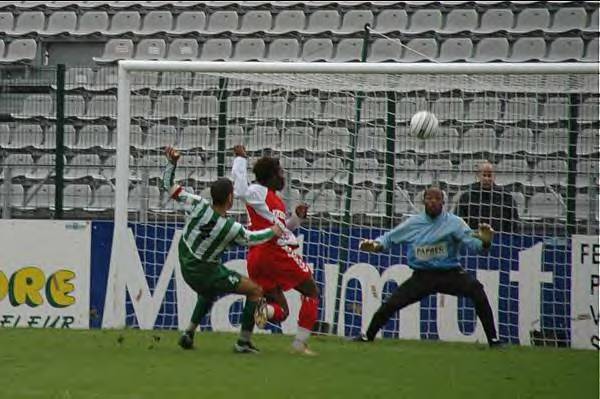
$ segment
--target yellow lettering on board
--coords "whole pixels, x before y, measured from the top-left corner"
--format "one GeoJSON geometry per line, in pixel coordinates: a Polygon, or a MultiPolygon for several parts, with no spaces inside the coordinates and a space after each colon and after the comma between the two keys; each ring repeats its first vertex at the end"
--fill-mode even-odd
{"type": "Polygon", "coordinates": [[[64,270],[64,269],[56,272],[49,277],[46,286],[46,297],[51,306],[59,308],[67,307],[75,303],[75,297],[68,294],[74,291],[75,287],[70,281],[75,277],[75,273],[69,270],[64,270]]]}
{"type": "Polygon", "coordinates": [[[18,306],[25,303],[32,307],[36,307],[43,304],[43,298],[39,291],[44,288],[45,276],[43,271],[38,268],[33,266],[29,266],[21,269],[15,272],[10,279],[9,284],[9,298],[11,305],[18,306]]]}
{"type": "Polygon", "coordinates": [[[0,273],[0,302],[4,299],[8,292],[8,281],[5,275],[1,270],[0,273]]]}

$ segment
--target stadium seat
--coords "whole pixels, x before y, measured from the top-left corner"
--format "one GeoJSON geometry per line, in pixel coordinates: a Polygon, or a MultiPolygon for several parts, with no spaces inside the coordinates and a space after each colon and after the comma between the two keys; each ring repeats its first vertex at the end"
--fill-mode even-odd
{"type": "Polygon", "coordinates": [[[511,154],[523,152],[530,153],[532,152],[533,134],[529,128],[522,128],[516,127],[514,128],[505,128],[499,140],[499,144],[496,152],[500,154],[511,154]]]}
{"type": "Polygon", "coordinates": [[[564,218],[566,213],[566,208],[563,199],[559,194],[553,193],[536,193],[530,198],[528,206],[528,217],[535,219],[553,219],[564,218]]]}
{"type": "MultiPolygon", "coordinates": [[[[0,12],[0,31],[3,32],[11,32],[13,31],[14,23],[14,16],[12,12],[0,12]]],[[[0,58],[3,54],[4,55],[3,51],[0,51],[0,58]]],[[[3,40],[1,44],[4,44],[3,40]]]]}
{"type": "Polygon", "coordinates": [[[163,11],[151,10],[144,16],[143,23],[141,28],[134,33],[139,36],[146,36],[170,32],[173,26],[173,16],[170,11],[163,11]]]}
{"type": "Polygon", "coordinates": [[[475,183],[478,179],[477,175],[481,164],[487,160],[483,159],[463,159],[459,164],[457,168],[457,172],[453,179],[449,180],[447,183],[451,185],[460,186],[464,186],[475,183]]]}
{"type": "Polygon", "coordinates": [[[524,37],[516,39],[511,48],[511,55],[505,60],[511,62],[517,62],[538,61],[543,59],[546,54],[546,40],[542,37],[524,37]]]}
{"type": "Polygon", "coordinates": [[[103,33],[104,35],[111,36],[120,36],[126,34],[132,34],[139,31],[141,24],[141,17],[139,11],[119,11],[113,15],[110,26],[109,30],[103,33]]]}
{"type": "Polygon", "coordinates": [[[509,98],[506,102],[505,105],[504,115],[499,119],[500,122],[511,123],[522,121],[535,120],[538,118],[538,103],[535,97],[526,95],[509,98]]]}
{"type": "Polygon", "coordinates": [[[338,150],[346,152],[350,152],[350,133],[347,128],[341,127],[325,127],[319,131],[315,144],[312,150],[314,152],[320,153],[338,150]]]}
{"type": "Polygon", "coordinates": [[[583,39],[578,37],[560,37],[555,39],[551,42],[548,54],[544,61],[552,62],[579,61],[582,57],[583,59],[584,45],[583,39]]]}
{"type": "Polygon", "coordinates": [[[21,123],[15,125],[11,136],[10,145],[8,145],[4,148],[15,149],[42,148],[44,137],[42,127],[38,124],[19,124],[21,123]]]}
{"type": "Polygon", "coordinates": [[[515,27],[509,30],[512,33],[527,33],[535,31],[545,31],[549,28],[550,22],[550,14],[547,8],[526,8],[517,14],[517,21],[515,27]]]}
{"type": "Polygon", "coordinates": [[[305,62],[326,61],[331,61],[333,54],[333,43],[331,39],[327,39],[311,38],[306,41],[303,46],[301,59],[305,62]]]}
{"type": "Polygon", "coordinates": [[[402,122],[409,121],[414,114],[418,111],[427,109],[427,104],[425,98],[419,97],[404,96],[397,99],[396,104],[396,122],[402,122]]]}
{"type": "Polygon", "coordinates": [[[99,186],[93,190],[92,197],[92,201],[85,210],[90,211],[105,211],[109,209],[113,209],[115,200],[115,193],[111,185],[107,184],[99,186]]]}
{"type": "Polygon", "coordinates": [[[93,57],[93,60],[98,63],[112,63],[117,61],[121,59],[128,59],[133,58],[134,50],[134,46],[132,40],[128,39],[110,39],[105,45],[103,55],[99,57],[93,57]]]}
{"type": "Polygon", "coordinates": [[[230,39],[220,38],[216,38],[212,39],[209,39],[203,44],[201,53],[200,58],[201,61],[226,61],[230,59],[232,52],[232,43],[230,39]]]}
{"type": "Polygon", "coordinates": [[[160,78],[160,82],[157,86],[153,87],[153,90],[162,91],[164,92],[173,91],[176,89],[189,89],[192,87],[193,77],[191,72],[163,72],[160,78]]]}
{"type": "Polygon", "coordinates": [[[235,61],[260,61],[264,59],[265,55],[265,43],[263,39],[251,38],[242,38],[236,43],[232,59],[230,60],[235,61]]]}
{"type": "Polygon", "coordinates": [[[434,102],[432,111],[437,117],[438,121],[442,122],[446,120],[464,120],[464,104],[462,98],[449,98],[443,97],[434,102]]]}
{"type": "Polygon", "coordinates": [[[589,159],[582,159],[577,161],[577,166],[576,187],[579,188],[592,187],[596,187],[600,184],[599,175],[599,164],[597,160],[589,159]]]}
{"type": "Polygon", "coordinates": [[[371,190],[363,189],[353,189],[352,194],[350,208],[350,213],[354,215],[359,214],[365,215],[371,213],[375,212],[375,196],[371,190]]]}
{"type": "Polygon", "coordinates": [[[285,119],[286,111],[286,98],[279,96],[262,96],[258,98],[256,103],[256,107],[251,119],[257,120],[278,119],[285,119]]]}
{"type": "Polygon", "coordinates": [[[21,184],[9,183],[0,184],[0,210],[4,205],[5,199],[4,197],[6,189],[6,185],[10,184],[9,192],[8,197],[8,202],[9,206],[18,208],[23,206],[24,196],[24,189],[21,184]]]}
{"type": "Polygon", "coordinates": [[[404,127],[396,127],[396,131],[395,150],[396,153],[407,152],[414,152],[418,149],[420,142],[416,137],[411,136],[408,128],[404,127]]]}
{"type": "Polygon", "coordinates": [[[454,179],[455,170],[450,160],[436,159],[426,159],[419,167],[419,185],[428,185],[436,183],[453,181],[454,179]]]}
{"type": "Polygon", "coordinates": [[[386,120],[387,114],[386,110],[387,108],[387,99],[383,97],[372,97],[370,96],[362,101],[360,120],[363,121],[369,121],[386,120]]]}
{"type": "Polygon", "coordinates": [[[85,36],[95,34],[103,34],[107,32],[109,27],[109,14],[105,11],[87,11],[82,14],[79,18],[79,22],[77,28],[71,31],[70,34],[74,36],[85,36]]]}
{"type": "Polygon", "coordinates": [[[437,32],[442,30],[442,14],[440,10],[436,9],[418,9],[410,15],[410,22],[408,28],[404,33],[409,34],[422,34],[426,32],[437,32]]]}
{"type": "Polygon", "coordinates": [[[297,39],[293,38],[279,38],[273,40],[269,45],[268,51],[266,57],[268,61],[298,61],[300,54],[300,45],[297,39]]]}
{"type": "Polygon", "coordinates": [[[145,138],[145,135],[142,131],[141,126],[137,125],[130,125],[130,147],[140,150],[143,148],[143,142],[145,138]]]}
{"type": "Polygon", "coordinates": [[[252,111],[253,107],[251,98],[247,96],[232,96],[227,98],[226,105],[227,113],[227,117],[229,120],[241,118],[250,118],[253,113],[252,111]]]}
{"type": "Polygon", "coordinates": [[[535,137],[533,149],[532,148],[534,154],[547,155],[560,153],[565,156],[568,152],[569,132],[563,128],[548,128],[546,129],[542,129],[537,137],[535,137]]]}
{"type": "Polygon", "coordinates": [[[64,174],[64,179],[70,181],[90,178],[96,180],[104,180],[100,174],[100,171],[102,164],[98,154],[78,154],[71,159],[66,166],[64,174]]]}
{"type": "Polygon", "coordinates": [[[599,103],[600,99],[596,96],[592,96],[584,99],[579,109],[578,118],[578,123],[594,123],[599,121],[599,115],[600,110],[599,103]]]}
{"type": "Polygon", "coordinates": [[[153,179],[162,178],[163,172],[163,168],[165,164],[165,157],[161,155],[146,155],[137,161],[137,166],[139,171],[138,174],[144,181],[146,174],[149,179],[153,179]]]}
{"type": "Polygon", "coordinates": [[[204,95],[193,96],[188,106],[188,110],[186,114],[181,118],[185,119],[194,120],[200,118],[208,118],[216,120],[218,116],[218,102],[216,97],[211,95],[204,96],[204,95]]]}
{"type": "Polygon", "coordinates": [[[166,42],[162,39],[143,39],[137,44],[134,59],[141,60],[160,60],[165,58],[166,52],[166,42]]]}
{"type": "Polygon", "coordinates": [[[282,140],[280,150],[286,152],[291,152],[301,150],[313,151],[314,145],[315,135],[312,127],[287,127],[282,134],[282,140]]]}
{"type": "Polygon", "coordinates": [[[473,30],[474,33],[483,34],[488,34],[503,31],[507,31],[512,28],[514,21],[514,15],[512,9],[494,8],[485,11],[481,17],[480,26],[473,30]]]}
{"type": "Polygon", "coordinates": [[[568,169],[566,160],[547,159],[538,162],[533,171],[531,185],[535,187],[545,187],[551,185],[558,185],[566,187],[567,181],[567,173],[568,169]]]}
{"type": "MultiPolygon", "coordinates": [[[[64,125],[64,140],[63,140],[65,148],[72,149],[76,144],[76,131],[74,126],[69,124],[70,125],[64,125]]],[[[56,148],[56,125],[51,125],[46,129],[45,136],[44,145],[44,149],[52,149],[56,148]]]]}
{"type": "Polygon", "coordinates": [[[113,89],[117,87],[118,79],[118,75],[117,68],[111,67],[106,66],[99,69],[94,75],[93,82],[89,82],[88,84],[84,85],[85,90],[90,91],[104,91],[109,89],[113,89]]]}
{"type": "Polygon", "coordinates": [[[332,182],[337,176],[342,176],[345,169],[342,160],[339,158],[328,157],[326,158],[320,158],[315,160],[309,169],[304,171],[301,178],[303,184],[321,184],[327,182],[332,182]]]}
{"type": "Polygon", "coordinates": [[[183,38],[179,38],[173,40],[169,45],[166,58],[170,60],[177,61],[186,61],[195,60],[198,58],[199,48],[198,43],[195,39],[183,38]]]}
{"type": "Polygon", "coordinates": [[[441,43],[439,55],[437,59],[438,62],[443,62],[464,61],[472,56],[473,50],[473,44],[470,38],[448,38],[441,43]]]}
{"type": "MultiPolygon", "coordinates": [[[[353,184],[361,184],[368,183],[381,185],[385,184],[384,171],[380,166],[376,158],[358,158],[354,160],[354,167],[353,184]]],[[[348,180],[348,174],[346,170],[343,174],[341,174],[336,178],[335,182],[339,184],[345,184],[348,180]]]]}
{"type": "Polygon", "coordinates": [[[155,210],[160,208],[160,192],[158,186],[147,186],[147,196],[144,195],[143,190],[144,189],[143,184],[137,184],[134,188],[129,191],[128,202],[128,209],[131,211],[140,211],[142,208],[142,202],[148,205],[146,209],[155,210]]]}
{"type": "Polygon", "coordinates": [[[4,56],[0,60],[0,64],[5,63],[30,63],[36,59],[37,51],[37,44],[36,40],[32,39],[17,39],[12,41],[7,45],[4,56]]]}
{"type": "MultiPolygon", "coordinates": [[[[75,67],[71,68],[67,68],[65,74],[64,82],[64,86],[65,90],[71,90],[83,88],[92,84],[94,76],[94,71],[90,68],[75,67]]],[[[52,84],[53,89],[56,89],[56,85],[52,84]]]]}
{"type": "Polygon", "coordinates": [[[237,12],[233,11],[216,11],[210,15],[208,22],[207,28],[207,32],[211,34],[218,34],[226,32],[233,32],[237,30],[238,26],[238,16],[237,12]]]}
{"type": "Polygon", "coordinates": [[[508,57],[509,51],[509,43],[506,38],[496,37],[486,37],[477,43],[473,57],[466,60],[470,62],[482,62],[503,61],[508,57]]]}
{"type": "MultiPolygon", "coordinates": [[[[63,209],[67,210],[76,209],[81,209],[89,207],[92,201],[92,192],[90,186],[86,184],[70,184],[65,186],[63,193],[63,209]]],[[[53,209],[52,205],[50,208],[53,209]]]]}
{"type": "Polygon", "coordinates": [[[589,41],[586,47],[585,55],[582,59],[581,61],[590,62],[599,62],[599,39],[596,37],[589,41]]]}
{"type": "Polygon", "coordinates": [[[320,103],[319,98],[311,96],[298,96],[290,101],[288,110],[286,115],[286,119],[290,120],[294,120],[315,119],[321,114],[321,107],[320,103]]]}
{"type": "Polygon", "coordinates": [[[441,127],[435,136],[427,140],[423,140],[424,144],[423,149],[417,148],[418,153],[434,154],[436,153],[447,152],[454,153],[458,152],[459,142],[459,134],[455,128],[445,127],[441,127]]]}
{"type": "Polygon", "coordinates": [[[418,177],[418,169],[417,165],[413,159],[404,159],[396,157],[395,164],[394,169],[395,167],[394,180],[397,183],[403,183],[416,184],[419,182],[418,177]]]}
{"type": "Polygon", "coordinates": [[[335,34],[341,35],[354,33],[363,31],[365,24],[370,24],[368,25],[373,26],[374,16],[371,10],[349,10],[344,14],[343,18],[342,25],[339,30],[336,31],[335,34]]]}
{"type": "Polygon", "coordinates": [[[187,126],[182,129],[179,146],[183,150],[187,150],[202,149],[206,151],[217,151],[217,143],[215,138],[213,141],[213,136],[208,126],[199,126],[193,125],[191,126],[187,126]]]}
{"type": "Polygon", "coordinates": [[[312,190],[308,192],[305,198],[305,201],[310,207],[311,212],[317,214],[326,214],[339,213],[341,204],[340,199],[336,194],[334,190],[330,189],[321,189],[320,191],[312,190]]]}
{"type": "Polygon", "coordinates": [[[404,49],[403,56],[401,60],[403,62],[409,62],[428,61],[435,60],[438,56],[438,44],[436,40],[432,38],[417,38],[409,41],[404,49]]]}
{"type": "Polygon", "coordinates": [[[577,145],[577,155],[587,155],[596,154],[600,153],[600,135],[597,129],[584,129],[579,135],[577,145]]]}
{"type": "Polygon", "coordinates": [[[227,149],[233,149],[234,146],[240,144],[247,144],[247,138],[242,127],[238,125],[227,125],[225,129],[226,131],[226,142],[225,144],[227,149]]]}
{"type": "Polygon", "coordinates": [[[164,149],[166,145],[176,146],[177,142],[177,127],[170,125],[155,125],[148,128],[146,138],[143,149],[149,149],[160,150],[164,149]]]}
{"type": "Polygon", "coordinates": [[[98,148],[105,149],[108,147],[109,135],[108,127],[104,125],[86,125],[79,131],[77,144],[72,148],[77,149],[82,149],[87,150],[98,147],[98,148]]]}
{"type": "Polygon", "coordinates": [[[526,200],[525,195],[521,192],[511,192],[511,195],[516,205],[518,214],[520,216],[522,216],[526,214],[526,200]]]}
{"type": "Polygon", "coordinates": [[[237,33],[242,35],[253,34],[260,32],[267,32],[271,30],[272,24],[272,16],[270,11],[266,10],[251,10],[243,14],[240,28],[237,31],[237,33]]]}
{"type": "Polygon", "coordinates": [[[39,32],[41,36],[54,36],[64,34],[70,34],[76,30],[77,22],[77,16],[75,12],[71,11],[55,11],[49,15],[46,28],[41,32],[39,32]]]}
{"type": "Polygon", "coordinates": [[[576,219],[581,220],[587,220],[593,222],[598,222],[599,218],[599,214],[598,210],[599,206],[597,196],[590,196],[590,194],[578,193],[575,198],[575,215],[576,219]]]}
{"type": "Polygon", "coordinates": [[[340,23],[341,19],[339,12],[336,10],[326,10],[320,9],[312,13],[309,17],[307,26],[302,33],[307,34],[322,34],[327,32],[338,31],[340,27],[340,23]]]}
{"type": "Polygon", "coordinates": [[[271,149],[275,150],[279,149],[281,142],[279,131],[275,126],[262,126],[260,127],[256,127],[250,130],[246,142],[246,149],[249,151],[261,151],[267,149],[271,149]]]}
{"type": "Polygon", "coordinates": [[[585,9],[581,7],[560,7],[554,15],[552,26],[548,29],[546,29],[546,32],[566,32],[572,30],[576,30],[580,31],[585,29],[587,24],[587,14],[585,9]]]}
{"type": "Polygon", "coordinates": [[[112,119],[116,119],[117,111],[117,100],[116,96],[112,95],[99,95],[92,97],[87,106],[87,109],[85,115],[80,117],[80,119],[87,120],[93,120],[110,118],[112,119]]]}
{"type": "MultiPolygon", "coordinates": [[[[25,178],[30,181],[46,181],[50,177],[55,175],[56,161],[56,154],[42,154],[31,167],[25,178]]],[[[66,158],[67,157],[63,157],[63,165],[67,166],[66,158]]]]}
{"type": "Polygon", "coordinates": [[[335,56],[330,60],[333,62],[357,62],[361,61],[362,50],[363,44],[363,39],[355,39],[351,38],[349,39],[343,39],[338,42],[336,46],[335,56]]]}
{"type": "Polygon", "coordinates": [[[26,97],[23,106],[21,113],[11,115],[17,119],[26,119],[38,117],[47,118],[51,117],[54,111],[54,107],[53,100],[52,96],[47,94],[33,94],[26,97]]]}
{"type": "MultiPolygon", "coordinates": [[[[409,193],[405,190],[399,188],[395,188],[393,196],[393,210],[395,215],[406,215],[413,214],[417,213],[411,200],[409,193]]],[[[383,192],[378,196],[377,206],[382,208],[383,212],[380,213],[385,214],[385,192],[383,192]]]]}
{"type": "Polygon", "coordinates": [[[501,107],[500,101],[495,97],[477,97],[468,104],[468,112],[465,113],[464,122],[470,122],[494,121],[499,119],[501,107]]]}
{"type": "Polygon", "coordinates": [[[590,19],[590,23],[584,30],[584,31],[592,33],[597,33],[599,30],[600,10],[597,6],[593,12],[590,19]]]}
{"type": "MultiPolygon", "coordinates": [[[[42,184],[37,191],[35,191],[29,199],[29,193],[24,200],[30,199],[27,203],[24,203],[24,207],[29,209],[40,208],[54,208],[55,200],[55,184],[42,184]]],[[[28,190],[31,191],[32,189],[28,190]]]]}
{"type": "Polygon", "coordinates": [[[478,27],[478,14],[476,9],[472,8],[473,9],[452,9],[446,16],[446,22],[444,28],[438,33],[447,34],[454,34],[465,31],[470,32],[474,30],[478,27]]]}
{"type": "Polygon", "coordinates": [[[342,120],[355,120],[355,99],[352,97],[346,96],[344,97],[332,97],[325,103],[323,113],[319,116],[319,120],[329,121],[342,120]]]}
{"type": "Polygon", "coordinates": [[[539,123],[544,123],[548,124],[555,123],[562,121],[565,121],[569,119],[569,110],[570,106],[567,97],[558,96],[558,97],[549,97],[545,103],[540,104],[540,112],[536,121],[539,123]]]}
{"type": "Polygon", "coordinates": [[[191,11],[187,10],[189,11],[184,11],[179,14],[176,20],[174,28],[167,33],[170,35],[186,35],[196,33],[204,32],[206,24],[207,17],[205,11],[191,11]]]}
{"type": "Polygon", "coordinates": [[[16,19],[15,24],[14,30],[10,34],[14,36],[21,36],[29,34],[39,33],[43,31],[45,26],[45,14],[41,11],[26,11],[19,14],[16,19]]]}
{"type": "Polygon", "coordinates": [[[10,147],[11,141],[11,132],[10,125],[6,123],[0,123],[0,149],[5,149],[10,147]]]}
{"type": "Polygon", "coordinates": [[[373,30],[383,33],[405,31],[408,24],[408,16],[405,10],[393,9],[381,9],[377,16],[375,25],[373,30]]]}
{"type": "Polygon", "coordinates": [[[131,104],[130,116],[132,117],[149,118],[151,113],[151,101],[149,96],[137,95],[133,95],[130,102],[131,104]]]}
{"type": "Polygon", "coordinates": [[[283,34],[293,32],[299,32],[304,30],[306,23],[306,16],[302,10],[294,10],[286,9],[280,11],[275,17],[274,21],[274,25],[270,33],[273,34],[283,34]]]}
{"type": "Polygon", "coordinates": [[[371,44],[369,54],[367,58],[367,62],[398,62],[402,61],[402,56],[403,50],[401,42],[397,39],[393,40],[378,38],[371,44]]]}
{"type": "Polygon", "coordinates": [[[309,165],[305,158],[301,157],[282,157],[280,160],[282,166],[285,172],[289,174],[291,181],[297,182],[302,180],[302,173],[309,168],[309,165]]]}
{"type": "Polygon", "coordinates": [[[356,150],[357,152],[361,153],[374,151],[382,153],[386,152],[386,137],[385,132],[383,128],[367,127],[361,127],[358,132],[356,150]]]}
{"type": "Polygon", "coordinates": [[[184,100],[182,96],[178,95],[163,95],[158,97],[154,105],[153,112],[149,119],[159,120],[163,120],[169,118],[181,118],[184,114],[184,100]]]}

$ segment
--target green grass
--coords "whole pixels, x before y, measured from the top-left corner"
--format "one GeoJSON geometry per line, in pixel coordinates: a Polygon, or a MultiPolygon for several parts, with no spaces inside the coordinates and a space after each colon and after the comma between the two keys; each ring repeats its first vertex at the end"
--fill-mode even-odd
{"type": "Polygon", "coordinates": [[[167,398],[419,398],[469,399],[488,398],[598,398],[598,352],[560,349],[511,347],[494,351],[479,345],[387,340],[366,344],[356,344],[336,338],[313,338],[312,347],[321,354],[314,359],[289,354],[290,337],[261,335],[255,337],[255,343],[263,350],[260,355],[236,355],[231,350],[236,335],[208,333],[197,334],[195,351],[184,351],[176,346],[177,332],[133,331],[71,331],[27,329],[0,329],[0,398],[26,398],[63,399],[94,398],[110,399],[167,398]]]}

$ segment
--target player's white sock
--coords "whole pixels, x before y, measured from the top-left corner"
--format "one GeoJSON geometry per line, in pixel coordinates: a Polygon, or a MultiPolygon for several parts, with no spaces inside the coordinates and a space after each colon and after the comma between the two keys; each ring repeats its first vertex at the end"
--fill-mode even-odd
{"type": "Polygon", "coordinates": [[[294,340],[294,345],[299,344],[305,344],[310,336],[311,335],[311,331],[307,329],[302,327],[298,327],[298,330],[294,340]]]}

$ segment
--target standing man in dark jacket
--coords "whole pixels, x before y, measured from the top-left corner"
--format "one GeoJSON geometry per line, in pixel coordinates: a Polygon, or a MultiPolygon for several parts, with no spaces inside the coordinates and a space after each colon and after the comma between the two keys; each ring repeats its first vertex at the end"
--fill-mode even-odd
{"type": "Polygon", "coordinates": [[[471,185],[468,190],[462,194],[457,202],[455,214],[463,218],[472,229],[477,229],[480,223],[485,223],[491,225],[494,230],[509,233],[520,231],[517,207],[511,193],[494,184],[495,179],[493,166],[489,161],[485,161],[480,165],[478,174],[479,182],[471,185]]]}

